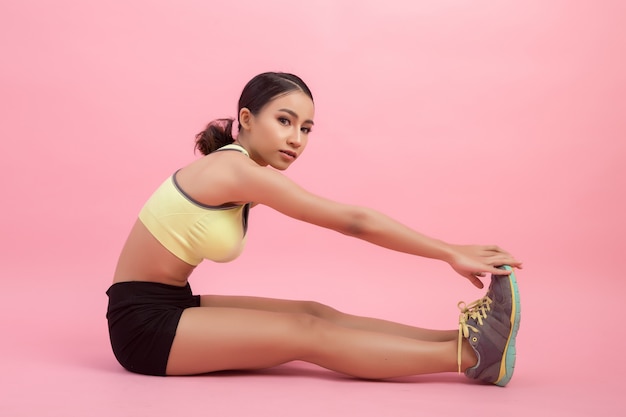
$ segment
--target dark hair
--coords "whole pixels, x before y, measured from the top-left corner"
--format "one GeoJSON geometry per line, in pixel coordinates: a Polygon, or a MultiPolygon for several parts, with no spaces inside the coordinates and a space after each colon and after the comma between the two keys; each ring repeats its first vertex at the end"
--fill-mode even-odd
{"type": "MultiPolygon", "coordinates": [[[[267,72],[258,75],[253,78],[247,83],[242,92],[238,104],[238,113],[243,108],[248,108],[253,115],[258,114],[264,106],[278,96],[286,94],[298,90],[304,93],[313,100],[312,93],[304,81],[297,76],[292,74],[279,72],[267,72]]],[[[235,119],[231,118],[215,119],[209,123],[204,130],[196,135],[195,148],[200,151],[203,155],[207,155],[212,152],[221,147],[234,142],[234,138],[232,132],[235,119]]],[[[238,132],[241,127],[241,123],[238,123],[238,132]]]]}

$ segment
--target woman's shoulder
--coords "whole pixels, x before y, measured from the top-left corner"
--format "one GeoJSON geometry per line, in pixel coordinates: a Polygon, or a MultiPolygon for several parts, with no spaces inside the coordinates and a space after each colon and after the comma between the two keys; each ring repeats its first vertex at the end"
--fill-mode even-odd
{"type": "Polygon", "coordinates": [[[246,169],[256,164],[241,152],[231,151],[227,152],[215,152],[193,161],[176,172],[175,177],[178,186],[194,199],[207,205],[218,206],[224,203],[243,200],[233,197],[233,190],[242,186],[241,179],[246,169]]]}

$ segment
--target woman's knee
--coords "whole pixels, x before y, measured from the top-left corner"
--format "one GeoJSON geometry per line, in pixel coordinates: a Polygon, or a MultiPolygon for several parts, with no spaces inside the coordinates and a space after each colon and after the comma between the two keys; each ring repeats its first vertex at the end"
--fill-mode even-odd
{"type": "Polygon", "coordinates": [[[303,312],[290,315],[291,320],[289,321],[291,328],[287,331],[290,335],[289,339],[295,342],[299,345],[302,350],[310,354],[319,349],[322,344],[320,341],[326,339],[329,333],[333,332],[336,326],[330,321],[313,314],[303,312]]]}
{"type": "Polygon", "coordinates": [[[314,317],[332,321],[339,317],[343,313],[329,306],[319,302],[313,301],[302,301],[301,303],[302,311],[314,317]]]}

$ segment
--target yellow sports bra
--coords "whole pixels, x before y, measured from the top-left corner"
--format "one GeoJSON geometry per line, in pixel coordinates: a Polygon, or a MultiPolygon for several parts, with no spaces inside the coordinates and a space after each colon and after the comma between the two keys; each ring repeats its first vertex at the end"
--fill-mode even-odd
{"type": "MultiPolygon", "coordinates": [[[[181,189],[176,180],[175,172],[151,196],[140,211],[139,219],[162,245],[179,258],[190,265],[197,265],[204,259],[220,262],[231,261],[240,255],[245,244],[249,209],[250,204],[241,205],[229,203],[218,206],[205,205],[195,200],[181,189]]],[[[218,149],[217,151],[234,150],[249,156],[246,150],[239,145],[231,144],[218,149]]]]}

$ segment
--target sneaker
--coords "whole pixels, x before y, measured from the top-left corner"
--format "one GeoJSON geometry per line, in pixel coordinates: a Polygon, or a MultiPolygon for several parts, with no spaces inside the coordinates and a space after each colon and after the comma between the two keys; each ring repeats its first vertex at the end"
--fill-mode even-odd
{"type": "MultiPolygon", "coordinates": [[[[468,305],[462,302],[458,304],[461,311],[459,322],[459,344],[458,355],[459,373],[461,365],[461,351],[462,341],[461,336],[467,339],[474,350],[478,359],[477,364],[464,372],[470,378],[504,386],[510,381],[514,369],[516,356],[515,343],[520,321],[520,305],[518,285],[514,273],[508,275],[492,275],[491,282],[486,296],[468,305]]],[[[510,266],[503,266],[499,269],[511,270],[510,266]]]]}

